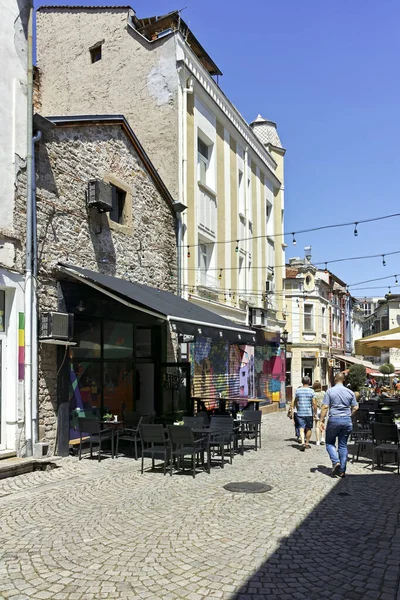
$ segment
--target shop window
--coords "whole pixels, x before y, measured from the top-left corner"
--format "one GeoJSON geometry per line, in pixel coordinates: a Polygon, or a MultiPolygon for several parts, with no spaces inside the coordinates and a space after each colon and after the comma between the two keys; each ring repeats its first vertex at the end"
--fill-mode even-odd
{"type": "Polygon", "coordinates": [[[4,290],[0,290],[0,332],[4,332],[5,330],[5,292],[4,290]]]}
{"type": "Polygon", "coordinates": [[[118,359],[131,358],[133,354],[133,325],[121,322],[105,321],[104,324],[104,328],[103,351],[105,359],[118,359]]]}
{"type": "Polygon", "coordinates": [[[136,331],[135,347],[136,351],[136,357],[143,358],[152,356],[152,338],[151,333],[152,335],[151,329],[137,328],[136,331]]]}
{"type": "Polygon", "coordinates": [[[73,361],[71,365],[69,378],[70,384],[69,399],[70,397],[70,428],[69,439],[72,440],[79,438],[79,419],[84,418],[101,419],[101,365],[98,363],[73,361]]]}
{"type": "Polygon", "coordinates": [[[122,225],[125,224],[125,213],[126,191],[114,185],[111,185],[112,191],[112,211],[108,214],[111,220],[122,225]]]}
{"type": "Polygon", "coordinates": [[[133,367],[131,362],[104,362],[104,387],[103,410],[104,413],[116,414],[121,415],[122,410],[133,411],[133,367]]]}
{"type": "Polygon", "coordinates": [[[74,358],[83,358],[87,359],[94,358],[98,359],[101,358],[101,329],[99,321],[83,320],[75,319],[74,328],[74,338],[78,345],[72,347],[72,351],[74,358]]]}

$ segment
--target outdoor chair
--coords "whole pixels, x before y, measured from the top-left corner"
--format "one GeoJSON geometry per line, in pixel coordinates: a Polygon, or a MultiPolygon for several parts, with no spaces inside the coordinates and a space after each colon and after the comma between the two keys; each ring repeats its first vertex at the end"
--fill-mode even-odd
{"type": "MultiPolygon", "coordinates": [[[[354,445],[353,448],[353,453],[351,461],[353,463],[359,460],[360,450],[364,450],[368,446],[373,446],[374,443],[372,433],[372,429],[369,427],[365,427],[362,423],[358,422],[353,418],[353,429],[351,433],[350,438],[354,445]]],[[[358,415],[356,412],[354,416],[358,415]]]]}
{"type": "Polygon", "coordinates": [[[373,415],[370,415],[368,410],[362,409],[358,409],[352,416],[352,418],[353,424],[357,424],[359,429],[371,430],[371,416],[373,415]]]}
{"type": "Polygon", "coordinates": [[[195,417],[197,420],[197,425],[195,426],[200,426],[208,427],[210,422],[210,420],[208,414],[205,412],[200,412],[196,413],[195,417]]]}
{"type": "Polygon", "coordinates": [[[400,475],[400,455],[399,432],[397,427],[394,423],[390,424],[384,423],[372,423],[372,433],[374,441],[372,461],[372,470],[374,470],[375,462],[375,453],[377,458],[377,465],[380,466],[380,456],[382,456],[382,464],[383,462],[383,453],[392,454],[396,454],[397,460],[397,470],[400,475]]]}
{"type": "Polygon", "coordinates": [[[379,402],[377,401],[368,401],[366,402],[359,402],[358,405],[359,410],[362,410],[373,411],[379,408],[379,402]]]}
{"type": "Polygon", "coordinates": [[[374,421],[377,423],[392,424],[393,420],[394,414],[392,410],[386,410],[380,409],[375,411],[375,416],[374,421]]]}
{"type": "Polygon", "coordinates": [[[235,436],[237,436],[238,428],[234,428],[234,424],[232,419],[230,416],[212,415],[210,423],[210,435],[208,439],[208,451],[209,469],[211,465],[211,450],[218,448],[221,454],[221,467],[224,468],[224,462],[225,448],[229,451],[230,463],[232,465],[234,450],[235,436]]]}
{"type": "Polygon", "coordinates": [[[79,451],[79,461],[82,457],[82,446],[83,442],[89,442],[90,446],[90,457],[92,458],[93,445],[98,445],[98,462],[101,458],[102,444],[106,441],[111,440],[113,435],[113,430],[110,428],[103,428],[102,424],[99,420],[87,418],[78,418],[78,428],[80,436],[79,451]]]}
{"type": "Polygon", "coordinates": [[[179,470],[181,459],[183,465],[185,456],[191,456],[192,464],[192,472],[193,478],[195,478],[196,470],[196,458],[200,453],[202,456],[202,462],[204,462],[205,438],[202,437],[197,439],[194,438],[194,434],[189,426],[178,426],[170,425],[168,428],[169,439],[171,446],[171,451],[170,474],[172,477],[173,465],[173,459],[176,458],[178,471],[179,470]]]}
{"type": "Polygon", "coordinates": [[[202,425],[197,418],[198,417],[192,416],[184,416],[183,419],[184,426],[187,426],[191,428],[196,427],[201,427],[202,425]]]}
{"type": "Polygon", "coordinates": [[[124,411],[122,413],[122,421],[129,427],[138,427],[139,423],[140,420],[142,416],[140,412],[136,411],[132,412],[124,411]]]}
{"type": "Polygon", "coordinates": [[[169,441],[166,435],[166,431],[162,424],[141,424],[139,427],[139,431],[142,447],[141,472],[143,475],[144,467],[144,457],[150,457],[152,460],[152,469],[154,469],[155,463],[155,458],[162,458],[164,461],[164,475],[166,475],[166,469],[170,454],[170,450],[169,441]]]}
{"type": "MultiPolygon", "coordinates": [[[[254,440],[254,447],[257,452],[258,448],[258,444],[261,449],[261,431],[262,415],[262,411],[258,410],[250,410],[244,412],[241,421],[241,426],[242,430],[241,433],[242,443],[244,439],[254,440]]],[[[243,450],[243,443],[242,448],[243,450]]]]}
{"type": "MultiPolygon", "coordinates": [[[[137,445],[140,440],[139,426],[143,424],[151,424],[153,421],[153,417],[150,415],[140,416],[136,427],[125,427],[121,430],[117,430],[116,453],[116,458],[118,455],[119,441],[126,441],[130,442],[131,448],[131,457],[133,454],[133,446],[135,450],[135,461],[138,457],[137,445]]],[[[129,419],[126,420],[127,424],[130,426],[129,419]]]]}

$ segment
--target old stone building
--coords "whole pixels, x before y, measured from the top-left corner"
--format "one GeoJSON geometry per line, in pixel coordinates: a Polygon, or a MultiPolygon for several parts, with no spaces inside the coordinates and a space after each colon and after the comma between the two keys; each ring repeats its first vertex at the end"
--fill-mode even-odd
{"type": "MultiPolygon", "coordinates": [[[[77,438],[80,417],[99,418],[106,413],[121,415],[123,411],[162,414],[191,410],[188,365],[178,365],[178,334],[192,334],[205,325],[219,340],[227,326],[230,335],[237,335],[234,324],[204,310],[193,311],[191,305],[177,296],[176,214],[181,208],[173,199],[125,118],[121,116],[54,117],[47,119],[35,115],[35,131],[41,135],[36,154],[37,287],[39,316],[38,439],[53,451],[66,455],[69,445],[77,438]],[[184,382],[176,388],[176,380],[184,382]]],[[[20,195],[16,204],[14,217],[16,225],[24,238],[23,199],[20,195]]]]}
{"type": "MultiPolygon", "coordinates": [[[[138,135],[176,200],[187,206],[180,229],[178,282],[179,294],[198,307],[205,308],[242,326],[252,325],[260,330],[258,350],[242,348],[229,357],[229,348],[225,348],[224,369],[215,379],[204,373],[204,364],[196,363],[194,381],[209,381],[196,390],[212,397],[221,392],[236,396],[244,386],[240,385],[240,372],[247,370],[247,363],[257,366],[257,393],[264,399],[279,399],[283,372],[280,336],[284,323],[282,290],[284,274],[284,150],[275,123],[260,116],[249,125],[220,87],[221,71],[177,11],[155,17],[141,18],[129,7],[42,6],[37,12],[37,54],[41,80],[41,102],[45,114],[123,113],[138,135]]],[[[204,355],[187,346],[187,356],[204,355]]],[[[203,337],[202,347],[211,349],[209,342],[203,337]]],[[[211,370],[220,370],[216,360],[211,370]]]]}
{"type": "MultiPolygon", "coordinates": [[[[82,332],[87,320],[88,308],[95,297],[79,284],[66,282],[67,275],[60,272],[60,263],[68,264],[116,277],[140,282],[172,292],[176,291],[176,251],[175,214],[172,198],[141,148],[132,131],[122,117],[103,119],[96,118],[90,119],[65,119],[46,123],[36,157],[37,172],[38,275],[37,288],[40,315],[52,311],[75,313],[75,326],[71,337],[77,342],[77,348],[57,345],[54,339],[42,340],[39,345],[39,439],[49,442],[53,447],[55,442],[60,389],[57,374],[60,367],[60,354],[73,362],[75,357],[97,360],[96,351],[77,349],[83,344],[95,347],[99,341],[82,332]],[[114,211],[101,213],[95,208],[87,208],[88,183],[92,180],[108,183],[119,204],[114,211]],[[70,293],[71,302],[65,300],[66,289],[70,293]],[[78,302],[87,302],[84,310],[78,302]]],[[[106,316],[113,320],[121,318],[124,312],[114,301],[113,310],[107,315],[96,309],[88,312],[100,319],[106,316]]],[[[96,385],[99,392],[103,389],[99,364],[91,367],[88,362],[84,369],[95,371],[91,385],[96,385]]],[[[24,231],[23,206],[16,205],[15,220],[20,229],[24,231]]],[[[147,323],[142,314],[131,310],[127,322],[147,323]]],[[[117,333],[124,337],[125,324],[121,323],[115,326],[114,338],[117,333]]],[[[82,363],[78,361],[69,367],[82,369],[82,363]]],[[[89,325],[94,330],[100,326],[98,321],[89,325]]]]}

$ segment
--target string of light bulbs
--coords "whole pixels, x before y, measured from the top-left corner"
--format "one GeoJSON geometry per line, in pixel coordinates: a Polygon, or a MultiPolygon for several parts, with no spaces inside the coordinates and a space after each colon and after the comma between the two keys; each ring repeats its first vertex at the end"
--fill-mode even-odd
{"type": "MultiPolygon", "coordinates": [[[[382,258],[382,266],[386,266],[386,257],[400,254],[400,250],[396,251],[381,253],[370,255],[350,257],[346,257],[337,259],[332,259],[325,261],[319,261],[313,262],[311,266],[323,265],[326,272],[328,271],[328,265],[341,262],[346,262],[376,258],[382,258]]],[[[212,267],[208,268],[208,272],[213,271],[211,272],[219,271],[221,275],[224,270],[238,270],[244,268],[249,269],[262,269],[266,270],[268,267],[251,265],[246,267],[234,266],[220,268],[222,267],[212,267]]],[[[296,265],[291,265],[286,264],[282,265],[277,265],[268,268],[273,270],[289,267],[296,268],[296,265]]],[[[195,267],[188,267],[181,269],[185,271],[198,271],[199,269],[195,267]]],[[[305,266],[303,263],[301,266],[305,266]]]]}
{"type": "Polygon", "coordinates": [[[370,223],[397,217],[399,217],[400,213],[392,213],[392,214],[366,219],[362,219],[355,221],[351,221],[343,223],[338,223],[325,225],[294,231],[287,231],[279,233],[270,234],[263,234],[241,238],[235,238],[227,240],[217,240],[208,242],[204,242],[196,244],[181,244],[179,248],[186,248],[190,258],[190,248],[198,247],[202,245],[229,244],[236,243],[235,251],[238,251],[240,242],[268,238],[275,238],[279,237],[292,236],[292,244],[297,245],[296,235],[330,229],[354,226],[353,234],[356,238],[359,233],[358,228],[360,224],[370,223]]]}

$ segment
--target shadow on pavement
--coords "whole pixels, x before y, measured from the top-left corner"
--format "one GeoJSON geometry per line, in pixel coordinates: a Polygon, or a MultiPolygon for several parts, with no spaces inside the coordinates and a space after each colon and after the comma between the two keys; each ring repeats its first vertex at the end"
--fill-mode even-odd
{"type": "MultiPolygon", "coordinates": [[[[232,596],[230,600],[248,600],[299,599],[306,598],[310,600],[354,600],[375,599],[396,600],[399,583],[400,533],[400,477],[396,474],[380,474],[354,475],[350,474],[344,479],[338,479],[335,487],[314,509],[291,535],[282,539],[278,548],[243,585],[239,592],[232,596]]],[[[293,506],[296,511],[301,512],[302,506],[293,506]]]]}

